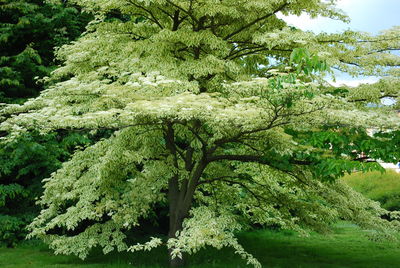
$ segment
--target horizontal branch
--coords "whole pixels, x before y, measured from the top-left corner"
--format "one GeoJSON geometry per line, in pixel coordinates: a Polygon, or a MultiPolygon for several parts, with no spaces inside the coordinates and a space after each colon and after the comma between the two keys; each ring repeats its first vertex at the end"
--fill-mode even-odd
{"type": "Polygon", "coordinates": [[[392,38],[386,38],[370,40],[363,40],[363,39],[352,41],[336,40],[318,40],[319,43],[338,43],[342,44],[355,43],[374,43],[388,41],[399,40],[400,38],[398,37],[394,37],[392,38]]]}
{"type": "MultiPolygon", "coordinates": [[[[206,159],[208,163],[213,162],[226,160],[229,161],[252,162],[274,166],[274,163],[270,161],[263,156],[249,155],[216,155],[214,156],[210,156],[206,159]]],[[[305,166],[313,164],[311,162],[307,161],[295,160],[293,159],[289,161],[290,164],[301,165],[305,165],[305,166]]]]}

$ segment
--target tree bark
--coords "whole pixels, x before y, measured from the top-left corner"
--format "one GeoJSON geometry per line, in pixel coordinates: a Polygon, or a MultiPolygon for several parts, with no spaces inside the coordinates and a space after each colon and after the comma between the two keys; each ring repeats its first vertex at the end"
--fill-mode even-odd
{"type": "MultiPolygon", "coordinates": [[[[183,211],[182,201],[179,198],[179,194],[176,193],[176,195],[173,194],[175,187],[171,187],[169,193],[169,229],[168,238],[176,238],[176,233],[182,230],[183,221],[187,215],[188,211],[183,211]]],[[[172,259],[171,253],[173,249],[168,249],[169,253],[170,267],[181,267],[185,265],[186,261],[185,254],[182,254],[182,258],[176,257],[172,259]]],[[[173,180],[175,179],[170,179],[173,180]]]]}
{"type": "MultiPolygon", "coordinates": [[[[182,258],[177,257],[173,258],[172,257],[171,253],[173,249],[174,248],[172,248],[168,250],[169,254],[169,257],[170,267],[180,267],[185,266],[186,262],[185,254],[182,254],[182,258]]],[[[182,230],[182,224],[183,220],[184,219],[173,222],[170,219],[170,226],[168,238],[176,238],[176,232],[182,230]]]]}

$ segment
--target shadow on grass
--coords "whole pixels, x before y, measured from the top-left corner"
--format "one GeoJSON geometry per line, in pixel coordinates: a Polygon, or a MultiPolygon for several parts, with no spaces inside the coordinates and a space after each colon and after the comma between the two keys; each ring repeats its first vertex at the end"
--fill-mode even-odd
{"type": "MultiPolygon", "coordinates": [[[[263,267],[363,267],[400,267],[400,243],[386,242],[370,242],[365,235],[366,232],[353,225],[344,223],[334,228],[334,233],[326,236],[313,234],[309,237],[300,237],[292,232],[280,232],[264,230],[249,232],[238,235],[240,241],[246,250],[251,253],[262,263],[263,267]]],[[[168,259],[166,247],[162,247],[155,249],[150,252],[124,253],[113,252],[104,256],[100,250],[94,250],[85,261],[73,256],[55,256],[42,244],[37,242],[32,244],[27,243],[15,249],[0,249],[0,267],[66,267],[70,268],[81,267],[89,268],[96,267],[131,267],[141,267],[145,268],[168,267],[168,259]]],[[[189,258],[189,266],[195,268],[218,267],[248,267],[244,261],[229,248],[218,250],[211,248],[205,248],[189,258]]]]}

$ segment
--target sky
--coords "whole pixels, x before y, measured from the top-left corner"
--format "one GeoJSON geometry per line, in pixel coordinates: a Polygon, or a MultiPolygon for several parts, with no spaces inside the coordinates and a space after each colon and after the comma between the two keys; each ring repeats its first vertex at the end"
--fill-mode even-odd
{"type": "MultiPolygon", "coordinates": [[[[331,33],[340,32],[348,29],[369,32],[373,34],[376,34],[383,30],[390,28],[393,26],[400,25],[400,0],[339,0],[337,7],[341,9],[350,17],[351,21],[349,24],[327,18],[310,19],[306,14],[299,17],[294,15],[286,17],[280,16],[282,18],[288,23],[304,30],[310,30],[316,32],[326,32],[331,33]]],[[[337,75],[335,85],[346,84],[350,86],[356,86],[360,83],[372,83],[377,81],[378,77],[361,77],[353,78],[348,75],[339,74],[337,75]]]]}

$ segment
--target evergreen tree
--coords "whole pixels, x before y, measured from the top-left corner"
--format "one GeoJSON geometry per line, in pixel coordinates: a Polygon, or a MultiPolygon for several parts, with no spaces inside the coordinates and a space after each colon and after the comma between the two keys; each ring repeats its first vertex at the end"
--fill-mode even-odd
{"type": "MultiPolygon", "coordinates": [[[[77,9],[57,1],[50,3],[39,0],[2,0],[0,6],[0,102],[8,102],[12,103],[23,102],[26,98],[38,95],[39,91],[43,89],[43,85],[36,82],[38,78],[42,78],[50,73],[57,63],[54,59],[54,48],[74,40],[80,35],[91,16],[87,14],[80,14],[77,9]]],[[[0,244],[12,246],[26,236],[27,232],[25,228],[38,213],[38,209],[35,205],[35,199],[42,194],[41,181],[60,167],[60,163],[68,158],[75,146],[87,144],[89,142],[87,136],[74,133],[56,132],[45,135],[33,131],[20,136],[19,138],[12,142],[0,147],[0,244]]]]}
{"type": "Polygon", "coordinates": [[[5,245],[11,247],[26,237],[27,233],[26,226],[37,216],[41,208],[35,205],[37,198],[41,195],[43,190],[41,181],[60,167],[63,161],[68,160],[75,147],[89,144],[91,140],[87,136],[75,133],[66,133],[61,135],[56,133],[41,135],[36,132],[30,132],[18,137],[15,141],[0,147],[0,245],[5,245]]]}
{"type": "Polygon", "coordinates": [[[230,246],[257,268],[261,264],[236,241],[234,233],[256,224],[305,231],[311,229],[323,231],[338,219],[345,219],[387,233],[400,229],[397,221],[388,222],[379,217],[387,211],[335,180],[347,171],[379,169],[378,164],[361,162],[356,153],[362,151],[372,157],[396,162],[399,157],[399,120],[392,108],[380,105],[380,99],[386,96],[399,97],[398,56],[389,52],[400,48],[399,28],[393,28],[376,36],[349,31],[339,34],[316,34],[289,27],[277,17],[277,13],[318,15],[347,21],[347,17],[334,7],[335,1],[307,0],[225,0],[78,0],[79,4],[96,15],[86,34],[76,42],[62,47],[57,54],[65,64],[56,70],[48,82],[53,84],[38,97],[20,105],[10,105],[3,108],[1,129],[9,134],[2,142],[9,142],[28,130],[38,129],[42,132],[54,130],[114,130],[112,136],[78,152],[46,181],[44,194],[40,200],[43,210],[30,226],[31,236],[42,238],[58,253],[79,255],[83,259],[93,247],[101,246],[105,254],[115,249],[122,251],[148,250],[163,244],[168,245],[172,266],[183,265],[186,254],[190,254],[207,245],[218,248],[230,246]],[[169,227],[168,238],[154,236],[145,244],[128,244],[127,231],[137,228],[159,203],[167,203],[169,207],[169,227]],[[323,80],[329,66],[354,74],[384,74],[388,77],[377,85],[354,88],[332,88],[323,80]],[[372,137],[366,136],[366,128],[376,128],[383,131],[372,137]],[[110,12],[118,14],[118,18],[108,19],[110,12]]]}
{"type": "Polygon", "coordinates": [[[80,14],[76,8],[67,6],[59,2],[51,3],[41,0],[1,0],[0,5],[0,96],[2,102],[15,102],[17,98],[25,98],[39,95],[39,91],[43,89],[42,85],[38,83],[37,79],[48,75],[54,69],[57,64],[54,60],[54,48],[71,41],[77,38],[82,32],[89,19],[89,14],[80,14]]]}

